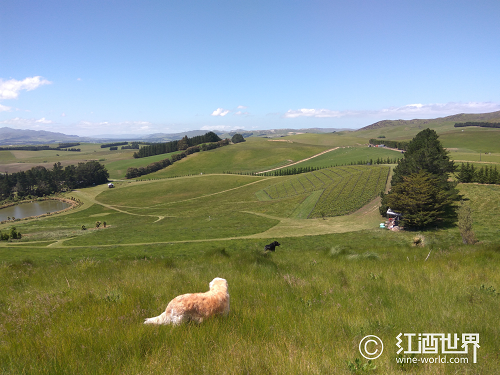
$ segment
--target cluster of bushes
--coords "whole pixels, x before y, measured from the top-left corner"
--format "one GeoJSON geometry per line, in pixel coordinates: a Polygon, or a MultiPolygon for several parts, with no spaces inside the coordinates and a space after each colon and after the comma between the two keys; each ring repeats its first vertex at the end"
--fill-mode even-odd
{"type": "Polygon", "coordinates": [[[244,136],[238,133],[236,134],[234,134],[231,139],[232,143],[236,144],[237,143],[245,142],[244,136]]]}
{"type": "Polygon", "coordinates": [[[138,149],[140,148],[139,143],[140,142],[131,142],[131,144],[129,145],[125,145],[121,147],[122,150],[127,149],[138,149]]]}
{"type": "Polygon", "coordinates": [[[174,152],[187,150],[188,148],[206,143],[220,142],[221,140],[214,132],[209,132],[204,135],[190,138],[186,136],[179,140],[163,143],[157,143],[142,147],[139,151],[134,153],[134,158],[139,158],[174,152]]]}
{"type": "Polygon", "coordinates": [[[462,163],[459,171],[457,177],[457,181],[464,183],[469,183],[473,182],[485,184],[500,184],[500,174],[496,167],[490,166],[481,166],[480,168],[476,168],[473,164],[465,163],[467,164],[462,163]]]}
{"type": "Polygon", "coordinates": [[[407,150],[407,149],[409,142],[405,141],[393,141],[382,139],[370,139],[368,144],[375,145],[384,145],[391,148],[395,148],[401,150],[407,150]]]}
{"type": "Polygon", "coordinates": [[[36,166],[27,171],[23,171],[10,174],[0,174],[0,200],[14,199],[15,198],[20,199],[30,196],[39,197],[53,194],[59,192],[106,183],[108,181],[109,173],[103,165],[96,161],[90,161],[85,163],[80,163],[76,166],[72,165],[63,168],[60,163],[55,163],[52,169],[48,169],[42,166],[36,166]]]}
{"type": "Polygon", "coordinates": [[[7,241],[10,239],[21,239],[22,236],[20,232],[17,232],[16,227],[12,227],[8,233],[4,233],[0,231],[0,240],[3,241],[7,241]]]}
{"type": "Polygon", "coordinates": [[[82,150],[79,148],[62,148],[58,150],[63,151],[70,151],[79,152],[82,150]]]}
{"type": "Polygon", "coordinates": [[[134,168],[136,167],[129,167],[125,176],[127,179],[139,177],[148,174],[155,172],[169,166],[175,162],[180,160],[191,154],[202,151],[206,151],[220,147],[225,146],[229,144],[229,140],[225,139],[214,143],[202,144],[203,145],[189,147],[180,153],[174,154],[169,158],[164,159],[160,161],[152,163],[144,167],[134,168]]]}
{"type": "Polygon", "coordinates": [[[500,128],[500,123],[479,122],[478,122],[467,122],[463,123],[455,123],[454,127],[465,127],[474,126],[481,127],[496,128],[500,128]]]}

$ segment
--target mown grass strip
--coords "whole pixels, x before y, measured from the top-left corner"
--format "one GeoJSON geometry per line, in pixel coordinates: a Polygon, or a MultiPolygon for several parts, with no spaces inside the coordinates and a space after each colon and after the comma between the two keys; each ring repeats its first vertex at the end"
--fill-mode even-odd
{"type": "Polygon", "coordinates": [[[307,219],[309,215],[314,208],[317,202],[320,198],[324,190],[313,191],[308,197],[307,196],[304,200],[296,209],[292,214],[290,218],[299,219],[307,219]]]}

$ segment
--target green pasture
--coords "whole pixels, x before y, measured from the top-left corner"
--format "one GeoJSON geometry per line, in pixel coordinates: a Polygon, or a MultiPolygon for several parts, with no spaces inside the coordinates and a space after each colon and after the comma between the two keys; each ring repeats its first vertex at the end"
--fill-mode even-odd
{"type": "Polygon", "coordinates": [[[175,152],[171,153],[157,155],[143,158],[139,158],[135,159],[132,155],[127,154],[127,158],[122,158],[118,160],[110,161],[104,161],[104,165],[105,165],[110,175],[110,179],[124,179],[129,167],[139,168],[140,167],[145,167],[149,164],[166,159],[170,159],[173,154],[176,154],[180,152],[175,152]]]}
{"type": "Polygon", "coordinates": [[[440,134],[439,139],[445,148],[458,149],[458,151],[473,153],[500,153],[500,129],[478,128],[454,128],[454,130],[446,133],[440,134]]]}
{"type": "MultiPolygon", "coordinates": [[[[60,162],[64,166],[92,160],[98,160],[105,165],[109,163],[117,162],[123,160],[133,161],[133,154],[135,150],[121,150],[119,146],[117,151],[112,151],[108,148],[101,148],[100,144],[82,143],[73,147],[81,149],[81,152],[52,150],[32,151],[17,150],[11,151],[0,151],[0,172],[6,170],[11,173],[30,169],[35,166],[41,165],[47,168],[52,168],[54,163],[60,162]]],[[[114,167],[109,170],[113,173],[113,178],[117,178],[122,175],[114,174],[114,167]]],[[[126,167],[123,175],[124,176],[126,172],[126,167]]]]}
{"type": "Polygon", "coordinates": [[[313,145],[319,145],[329,147],[329,148],[351,146],[368,145],[369,138],[354,131],[341,131],[343,132],[327,133],[306,133],[286,136],[288,137],[278,138],[284,140],[289,140],[295,143],[299,143],[313,145]]]}

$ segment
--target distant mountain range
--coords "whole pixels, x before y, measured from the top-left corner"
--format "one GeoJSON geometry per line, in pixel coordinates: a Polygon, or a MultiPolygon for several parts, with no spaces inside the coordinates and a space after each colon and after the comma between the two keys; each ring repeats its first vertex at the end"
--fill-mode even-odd
{"type": "MultiPolygon", "coordinates": [[[[213,131],[222,138],[230,138],[237,133],[241,134],[245,137],[280,137],[292,134],[303,133],[329,133],[342,131],[371,132],[381,129],[389,131],[399,129],[408,129],[407,135],[411,135],[418,129],[425,127],[435,128],[445,123],[450,124],[454,122],[476,122],[480,121],[491,122],[500,122],[500,111],[481,114],[460,114],[434,119],[394,120],[383,120],[357,130],[348,129],[326,128],[288,129],[254,130],[247,130],[241,129],[229,132],[213,131]]],[[[205,134],[209,130],[196,130],[170,134],[160,133],[145,135],[104,135],[93,137],[82,137],[75,135],[68,135],[61,133],[46,131],[24,130],[2,127],[0,131],[0,145],[30,145],[75,142],[81,142],[102,143],[122,141],[165,142],[178,140],[185,136],[191,137],[205,134]]]]}
{"type": "MultiPolygon", "coordinates": [[[[0,146],[19,145],[35,145],[74,142],[80,142],[101,143],[123,141],[163,142],[178,140],[185,136],[192,137],[205,134],[209,130],[196,130],[170,134],[160,133],[145,135],[104,135],[93,137],[82,137],[75,135],[68,135],[56,132],[31,130],[14,129],[3,126],[0,130],[0,146]]],[[[239,133],[245,137],[254,136],[274,136],[284,136],[293,133],[323,133],[339,131],[348,129],[318,128],[313,128],[309,129],[282,129],[264,130],[248,131],[244,129],[228,132],[213,131],[222,138],[231,138],[234,134],[239,133]]]]}

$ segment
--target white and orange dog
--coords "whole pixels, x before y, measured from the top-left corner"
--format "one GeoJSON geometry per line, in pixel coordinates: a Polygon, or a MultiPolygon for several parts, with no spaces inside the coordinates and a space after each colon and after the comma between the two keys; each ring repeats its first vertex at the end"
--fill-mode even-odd
{"type": "Polygon", "coordinates": [[[228,284],[226,280],[221,278],[215,278],[209,283],[210,291],[203,293],[197,293],[180,295],[171,300],[166,309],[162,314],[156,317],[146,319],[144,324],[170,324],[177,325],[191,320],[200,323],[205,319],[217,315],[228,315],[230,306],[230,297],[228,291],[228,284]]]}

